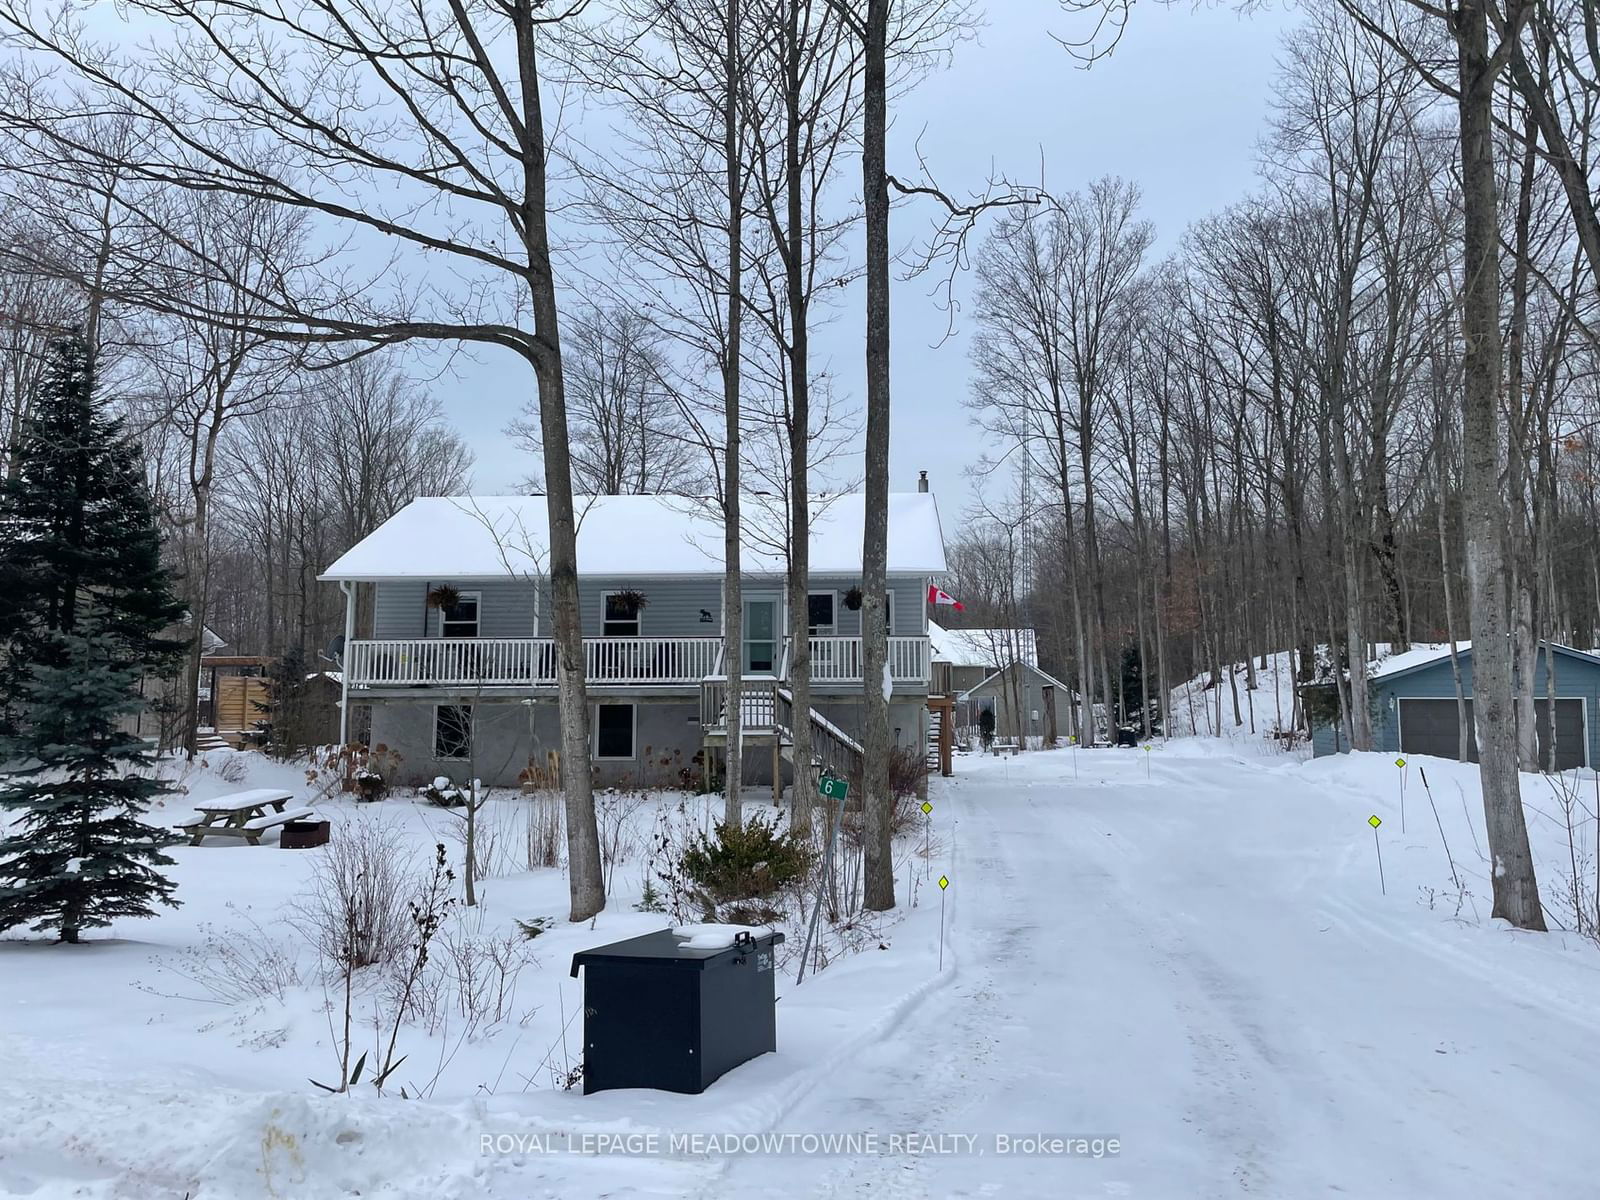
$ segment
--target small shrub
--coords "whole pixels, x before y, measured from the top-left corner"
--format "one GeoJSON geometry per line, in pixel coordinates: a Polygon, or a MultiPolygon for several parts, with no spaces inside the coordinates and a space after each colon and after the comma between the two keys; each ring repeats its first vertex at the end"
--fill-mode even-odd
{"type": "MultiPolygon", "coordinates": [[[[473,879],[478,881],[507,875],[519,870],[517,842],[518,831],[514,823],[519,814],[495,798],[492,789],[483,789],[479,797],[477,810],[472,818],[473,879]]],[[[462,807],[447,809],[459,820],[448,827],[448,834],[460,848],[461,860],[465,862],[468,839],[467,793],[462,792],[462,807]]]]}
{"type": "Polygon", "coordinates": [[[663,913],[667,910],[665,904],[656,887],[653,880],[646,878],[644,882],[640,898],[633,906],[636,911],[650,913],[663,913]]]}
{"type": "Polygon", "coordinates": [[[685,858],[691,845],[703,838],[709,819],[692,810],[681,798],[675,805],[657,807],[649,843],[649,869],[646,881],[660,884],[659,888],[651,887],[652,893],[658,897],[663,909],[675,922],[681,923],[703,918],[705,905],[697,887],[687,876],[684,869],[685,858]]]}
{"type": "Polygon", "coordinates": [[[528,870],[560,867],[564,842],[562,796],[546,789],[530,793],[525,834],[525,863],[528,870]]]}
{"type": "Polygon", "coordinates": [[[361,817],[340,825],[314,868],[311,894],[291,906],[297,925],[329,966],[341,971],[347,961],[351,969],[393,962],[404,954],[413,932],[410,905],[421,889],[414,855],[402,831],[380,820],[361,817]]]}
{"type": "Polygon", "coordinates": [[[649,798],[644,791],[632,788],[615,789],[610,787],[596,795],[595,803],[604,885],[609,892],[617,863],[628,857],[635,851],[637,840],[633,827],[634,818],[649,798]]]}
{"type": "Polygon", "coordinates": [[[554,919],[547,917],[536,917],[530,921],[516,920],[517,925],[525,940],[533,940],[554,927],[554,919]]]}
{"type": "Polygon", "coordinates": [[[231,752],[221,759],[217,774],[225,782],[236,785],[243,782],[247,775],[247,762],[243,755],[231,752]]]}
{"type": "Polygon", "coordinates": [[[450,781],[447,777],[437,776],[429,784],[419,788],[418,793],[431,804],[438,807],[449,808],[463,807],[468,801],[465,792],[450,781]]]}
{"type": "Polygon", "coordinates": [[[747,900],[735,902],[725,906],[718,911],[722,921],[732,924],[756,926],[776,924],[784,918],[786,912],[765,900],[747,900]]]}
{"type": "MultiPolygon", "coordinates": [[[[927,773],[925,758],[913,747],[897,747],[890,751],[889,779],[892,804],[890,821],[892,837],[897,838],[919,827],[921,819],[919,799],[927,773]]],[[[862,806],[853,806],[845,811],[842,829],[848,844],[859,847],[864,821],[862,806]]]]}
{"type": "Polygon", "coordinates": [[[996,726],[996,718],[992,708],[982,708],[979,714],[979,731],[983,745],[987,748],[993,742],[996,726]]]}
{"type": "MultiPolygon", "coordinates": [[[[533,1011],[518,1013],[515,1004],[516,987],[522,969],[536,961],[524,933],[486,933],[481,909],[457,909],[438,928],[434,952],[421,963],[413,986],[402,994],[405,979],[398,974],[390,984],[397,1000],[403,999],[405,1013],[432,1036],[449,1027],[470,1040],[483,1026],[511,1020],[525,1021],[533,1011]]],[[[549,919],[543,917],[532,923],[517,922],[521,930],[549,919]]]]}
{"type": "Polygon", "coordinates": [[[351,776],[353,788],[362,802],[373,802],[383,799],[388,790],[388,783],[382,774],[369,767],[360,767],[351,776]]]}
{"type": "Polygon", "coordinates": [[[164,964],[162,968],[199,986],[212,999],[228,1004],[268,998],[284,1003],[288,990],[302,984],[298,954],[282,935],[268,930],[246,910],[241,912],[230,902],[225,908],[240,913],[240,923],[224,931],[209,923],[198,926],[203,938],[199,945],[182,948],[175,959],[164,964]]]}
{"type": "Polygon", "coordinates": [[[779,832],[780,817],[770,821],[757,812],[742,827],[717,821],[712,837],[700,831],[691,840],[682,858],[682,872],[712,904],[774,896],[785,888],[804,880],[813,862],[814,850],[809,840],[791,830],[779,832]]]}
{"type": "Polygon", "coordinates": [[[442,943],[444,952],[442,963],[447,973],[457,1012],[464,1021],[469,1034],[483,1024],[496,1024],[513,1018],[516,987],[522,969],[535,961],[527,939],[516,934],[487,935],[479,926],[469,926],[463,922],[445,931],[442,943]]]}
{"type": "Polygon", "coordinates": [[[889,781],[891,794],[897,801],[905,797],[919,795],[924,791],[928,772],[925,752],[914,747],[900,746],[891,750],[889,758],[889,781]]]}
{"type": "Polygon", "coordinates": [[[402,756],[383,743],[370,748],[363,743],[354,742],[343,745],[332,745],[313,748],[307,756],[307,785],[320,786],[323,795],[331,794],[335,787],[356,794],[361,801],[368,802],[383,799],[399,776],[402,756]]]}

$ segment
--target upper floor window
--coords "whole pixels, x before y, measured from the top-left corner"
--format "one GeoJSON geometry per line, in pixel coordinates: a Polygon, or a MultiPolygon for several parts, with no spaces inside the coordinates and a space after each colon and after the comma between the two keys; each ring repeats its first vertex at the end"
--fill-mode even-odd
{"type": "Polygon", "coordinates": [[[602,634],[606,637],[637,637],[641,634],[640,611],[629,592],[606,592],[602,594],[603,614],[602,634]]]}
{"type": "Polygon", "coordinates": [[[809,631],[812,636],[833,636],[837,629],[836,608],[837,600],[836,593],[832,591],[810,593],[808,597],[808,619],[809,631]]]}
{"type": "Polygon", "coordinates": [[[440,636],[446,638],[475,638],[479,636],[479,621],[481,594],[477,592],[461,592],[455,604],[440,611],[440,636]]]}

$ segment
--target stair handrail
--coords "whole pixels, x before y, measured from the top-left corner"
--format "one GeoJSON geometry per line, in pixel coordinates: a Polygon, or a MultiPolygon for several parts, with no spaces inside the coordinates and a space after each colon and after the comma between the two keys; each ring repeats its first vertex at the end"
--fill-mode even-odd
{"type": "MultiPolygon", "coordinates": [[[[864,761],[864,751],[860,744],[812,707],[810,719],[813,735],[811,768],[840,775],[859,782],[864,761]]],[[[785,719],[779,724],[790,730],[794,719],[793,693],[780,686],[774,686],[775,719],[781,714],[785,719]]],[[[803,768],[796,762],[797,773],[803,768]]]]}

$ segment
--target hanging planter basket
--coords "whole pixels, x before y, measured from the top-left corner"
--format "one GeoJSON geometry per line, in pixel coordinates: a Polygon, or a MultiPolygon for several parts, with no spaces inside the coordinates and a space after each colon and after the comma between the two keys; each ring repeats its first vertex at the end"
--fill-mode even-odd
{"type": "Polygon", "coordinates": [[[454,608],[460,603],[461,597],[459,590],[449,584],[438,584],[428,590],[426,600],[428,607],[436,610],[447,611],[454,608]]]}
{"type": "Polygon", "coordinates": [[[648,606],[648,597],[643,593],[634,589],[628,589],[614,593],[612,598],[620,610],[630,617],[637,617],[642,610],[648,606]]]}
{"type": "Polygon", "coordinates": [[[843,599],[844,606],[851,611],[859,611],[862,606],[864,597],[860,587],[853,586],[845,592],[843,599]]]}

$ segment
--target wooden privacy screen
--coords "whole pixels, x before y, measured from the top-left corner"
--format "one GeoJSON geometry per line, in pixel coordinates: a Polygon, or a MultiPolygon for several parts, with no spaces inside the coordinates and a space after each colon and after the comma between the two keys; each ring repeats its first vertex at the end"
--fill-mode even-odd
{"type": "Polygon", "coordinates": [[[215,726],[219,736],[230,739],[254,728],[255,723],[268,715],[261,705],[267,704],[270,693],[268,680],[258,676],[225,675],[217,677],[215,700],[215,726]]]}

